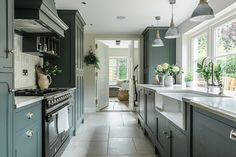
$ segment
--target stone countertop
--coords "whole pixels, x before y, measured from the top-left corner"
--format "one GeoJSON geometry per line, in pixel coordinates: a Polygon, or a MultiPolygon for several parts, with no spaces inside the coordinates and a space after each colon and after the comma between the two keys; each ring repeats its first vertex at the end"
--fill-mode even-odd
{"type": "Polygon", "coordinates": [[[15,108],[18,108],[26,106],[39,101],[41,101],[45,98],[42,96],[15,96],[15,108]]]}
{"type": "MultiPolygon", "coordinates": [[[[226,91],[224,97],[217,97],[217,95],[214,97],[205,96],[197,97],[199,96],[193,97],[183,97],[182,100],[186,102],[195,107],[200,108],[202,109],[218,115],[225,118],[232,120],[236,122],[236,93],[234,92],[226,91]]],[[[182,87],[182,85],[176,85],[173,87],[163,87],[156,85],[140,84],[139,86],[154,90],[158,93],[162,94],[163,95],[167,95],[162,93],[165,93],[170,92],[174,90],[179,91],[188,91],[205,92],[206,94],[206,90],[203,88],[190,88],[182,87]]],[[[213,92],[211,93],[208,94],[217,94],[213,92]]]]}
{"type": "Polygon", "coordinates": [[[199,108],[213,113],[233,121],[236,122],[236,98],[234,97],[197,97],[192,97],[190,98],[183,98],[184,101],[197,108],[199,108]]]}

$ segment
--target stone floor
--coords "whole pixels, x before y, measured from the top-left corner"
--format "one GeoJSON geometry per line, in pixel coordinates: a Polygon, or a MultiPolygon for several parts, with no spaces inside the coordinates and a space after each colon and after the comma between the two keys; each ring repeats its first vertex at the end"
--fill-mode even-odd
{"type": "Polygon", "coordinates": [[[65,151],[61,157],[156,157],[154,152],[154,148],[149,141],[145,135],[144,137],[143,131],[137,123],[136,116],[133,112],[99,112],[101,113],[87,114],[85,117],[85,122],[77,132],[77,136],[72,138],[70,143],[65,151]]]}
{"type": "Polygon", "coordinates": [[[123,101],[119,101],[118,98],[114,97],[115,98],[109,98],[109,105],[105,108],[100,111],[104,112],[108,112],[107,111],[109,112],[116,111],[114,112],[118,111],[122,111],[120,112],[125,111],[131,111],[131,109],[129,107],[129,103],[128,101],[124,101],[123,103],[123,101]]]}

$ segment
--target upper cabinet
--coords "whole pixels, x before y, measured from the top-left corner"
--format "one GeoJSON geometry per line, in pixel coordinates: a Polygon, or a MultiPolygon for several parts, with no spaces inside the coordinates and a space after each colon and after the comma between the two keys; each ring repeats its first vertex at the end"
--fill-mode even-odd
{"type": "Polygon", "coordinates": [[[157,64],[161,64],[165,63],[174,64],[176,63],[176,40],[174,39],[166,39],[164,38],[165,34],[168,29],[167,27],[162,27],[158,28],[160,32],[161,39],[163,40],[164,44],[164,46],[160,47],[153,47],[152,44],[156,36],[157,27],[149,27],[143,32],[144,42],[144,62],[143,60],[144,66],[144,83],[146,83],[148,84],[153,82],[154,71],[157,64]]]}
{"type": "Polygon", "coordinates": [[[0,20],[1,18],[0,27],[0,68],[0,72],[6,72],[11,71],[12,73],[13,63],[13,58],[14,48],[13,39],[14,41],[13,34],[13,14],[14,16],[13,1],[11,0],[1,0],[0,3],[0,20]]]}

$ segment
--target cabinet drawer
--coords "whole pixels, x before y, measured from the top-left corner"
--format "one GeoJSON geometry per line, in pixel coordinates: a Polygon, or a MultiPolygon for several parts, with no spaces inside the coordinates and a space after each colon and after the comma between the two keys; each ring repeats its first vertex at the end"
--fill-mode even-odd
{"type": "Polygon", "coordinates": [[[39,102],[37,102],[31,105],[29,105],[29,107],[17,110],[16,109],[15,116],[15,131],[17,131],[26,127],[36,122],[37,121],[41,122],[41,116],[42,118],[41,113],[42,115],[41,107],[42,109],[41,105],[41,101],[39,102]]]}

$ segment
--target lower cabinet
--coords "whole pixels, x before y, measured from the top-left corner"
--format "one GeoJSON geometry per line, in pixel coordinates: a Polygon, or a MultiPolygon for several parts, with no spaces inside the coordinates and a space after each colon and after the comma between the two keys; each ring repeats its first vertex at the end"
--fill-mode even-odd
{"type": "Polygon", "coordinates": [[[159,157],[187,157],[187,137],[185,133],[181,129],[176,126],[162,115],[158,112],[157,111],[156,116],[157,128],[156,145],[159,157]]]}
{"type": "Polygon", "coordinates": [[[42,132],[41,123],[40,125],[36,124],[36,125],[29,126],[26,128],[16,133],[15,140],[15,157],[42,157],[42,132]]]}
{"type": "Polygon", "coordinates": [[[193,118],[192,122],[193,126],[192,131],[192,139],[193,157],[235,157],[236,155],[236,127],[235,123],[226,121],[226,120],[215,115],[209,114],[208,112],[202,111],[198,109],[193,109],[193,118]]]}
{"type": "Polygon", "coordinates": [[[147,111],[146,116],[146,128],[145,128],[148,133],[148,134],[150,137],[153,144],[155,144],[155,134],[156,126],[155,109],[155,92],[151,90],[147,90],[146,93],[146,113],[147,111]]]}
{"type": "Polygon", "coordinates": [[[146,107],[145,99],[145,95],[144,88],[142,87],[138,89],[138,95],[139,99],[138,97],[139,103],[139,108],[138,112],[139,116],[139,120],[142,121],[143,124],[145,121],[145,105],[146,107]]]}
{"type": "Polygon", "coordinates": [[[42,106],[41,101],[40,101],[18,109],[16,109],[14,113],[15,115],[14,126],[15,124],[14,131],[15,135],[14,136],[15,149],[14,153],[14,157],[42,157],[42,106]]]}

